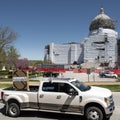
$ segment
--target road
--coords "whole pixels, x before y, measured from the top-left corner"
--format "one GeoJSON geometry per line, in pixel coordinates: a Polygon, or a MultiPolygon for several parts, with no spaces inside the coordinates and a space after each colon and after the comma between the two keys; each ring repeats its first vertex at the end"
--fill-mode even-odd
{"type": "MultiPolygon", "coordinates": [[[[72,115],[66,115],[54,113],[41,112],[35,111],[26,111],[22,112],[20,117],[16,118],[12,118],[4,115],[4,111],[5,113],[4,109],[3,104],[0,103],[0,120],[34,120],[32,119],[37,120],[74,120],[72,119],[77,120],[83,120],[83,117],[82,116],[72,115]]],[[[116,107],[114,112],[110,120],[120,120],[119,113],[120,115],[119,109],[120,111],[120,101],[119,103],[120,97],[120,92],[114,92],[113,94],[115,103],[115,107],[116,107]]]]}
{"type": "Polygon", "coordinates": [[[114,97],[115,105],[115,110],[111,118],[111,120],[120,120],[120,115],[119,117],[120,113],[120,92],[115,92],[113,93],[114,97]]]}

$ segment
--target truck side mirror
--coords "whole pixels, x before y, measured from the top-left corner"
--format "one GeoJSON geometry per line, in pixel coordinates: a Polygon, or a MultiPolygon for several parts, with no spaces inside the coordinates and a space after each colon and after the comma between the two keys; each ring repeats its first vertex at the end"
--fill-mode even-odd
{"type": "Polygon", "coordinates": [[[78,95],[78,92],[76,91],[72,88],[70,88],[68,94],[73,96],[78,95]]]}

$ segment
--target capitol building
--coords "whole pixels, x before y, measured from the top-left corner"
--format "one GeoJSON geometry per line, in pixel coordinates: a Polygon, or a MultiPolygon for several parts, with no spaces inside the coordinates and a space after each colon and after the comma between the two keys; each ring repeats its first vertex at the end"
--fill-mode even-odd
{"type": "Polygon", "coordinates": [[[71,64],[75,62],[79,63],[77,64],[86,63],[96,63],[94,62],[103,63],[108,63],[115,64],[116,60],[117,62],[118,51],[118,47],[117,43],[118,39],[118,33],[115,29],[115,22],[107,15],[105,13],[103,8],[101,8],[99,13],[91,22],[89,28],[89,35],[85,38],[79,43],[72,42],[70,43],[59,44],[51,43],[45,46],[45,54],[44,56],[45,60],[48,60],[55,64],[71,64]]]}

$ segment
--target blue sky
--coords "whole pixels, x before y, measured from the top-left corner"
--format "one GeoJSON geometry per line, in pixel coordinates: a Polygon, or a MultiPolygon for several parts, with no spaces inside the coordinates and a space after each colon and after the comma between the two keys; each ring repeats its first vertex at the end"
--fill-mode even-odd
{"type": "Polygon", "coordinates": [[[110,17],[115,20],[117,20],[116,26],[116,30],[119,35],[120,31],[120,0],[0,0],[0,25],[9,27],[15,32],[19,35],[14,43],[14,44],[21,56],[21,58],[26,58],[30,60],[42,60],[44,56],[44,46],[49,43],[53,42],[57,44],[71,42],[79,42],[83,39],[88,36],[89,32],[89,26],[92,20],[99,12],[101,7],[103,7],[106,14],[110,17]]]}

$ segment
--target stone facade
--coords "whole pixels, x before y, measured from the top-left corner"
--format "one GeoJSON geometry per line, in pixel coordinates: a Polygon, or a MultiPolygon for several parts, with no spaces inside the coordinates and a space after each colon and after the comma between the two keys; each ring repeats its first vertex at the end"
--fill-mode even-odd
{"type": "Polygon", "coordinates": [[[74,62],[75,61],[79,62],[83,61],[83,53],[84,55],[83,50],[83,45],[79,43],[74,43],[60,44],[56,44],[52,43],[46,46],[50,46],[45,48],[49,48],[49,51],[48,49],[44,51],[46,51],[46,54],[45,59],[52,61],[52,63],[59,64],[70,64],[74,62]]]}
{"type": "Polygon", "coordinates": [[[97,29],[95,33],[95,30],[93,34],[92,32],[89,37],[84,40],[84,62],[92,62],[97,61],[101,63],[104,62],[113,62],[115,63],[117,59],[117,36],[118,38],[117,32],[116,32],[113,30],[106,29],[100,28],[98,30],[97,29]]]}

